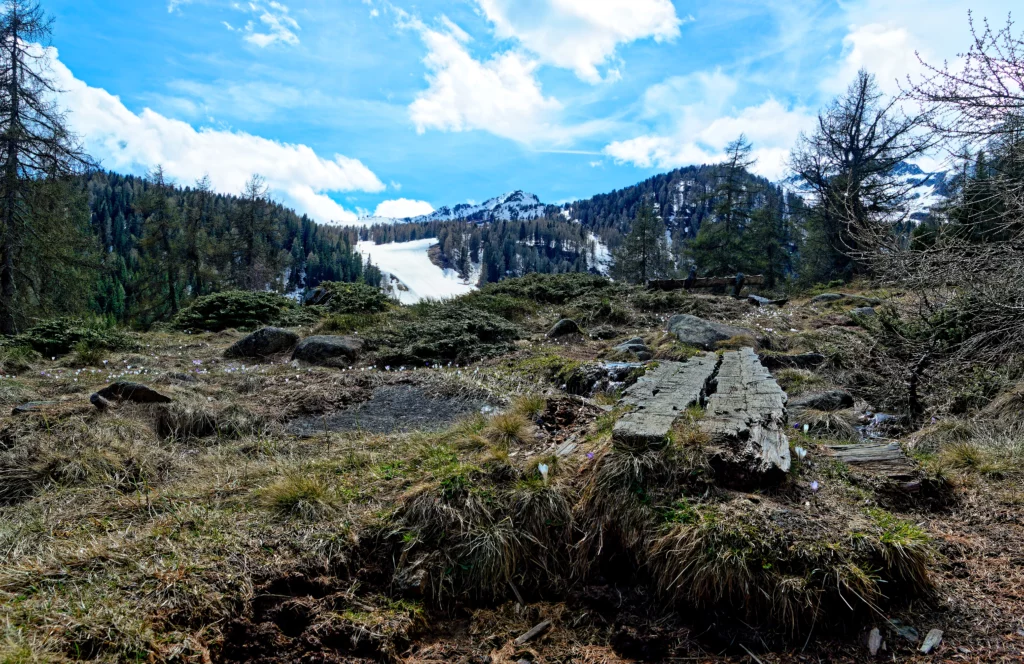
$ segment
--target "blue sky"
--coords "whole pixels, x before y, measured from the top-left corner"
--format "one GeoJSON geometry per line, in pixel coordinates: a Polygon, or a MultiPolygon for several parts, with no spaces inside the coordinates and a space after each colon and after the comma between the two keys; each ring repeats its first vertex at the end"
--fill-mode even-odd
{"type": "Polygon", "coordinates": [[[760,172],[775,179],[783,175],[786,155],[800,131],[812,126],[817,109],[843,88],[861,65],[875,72],[886,90],[894,91],[896,78],[917,71],[915,51],[936,62],[968,47],[967,9],[1001,24],[1011,7],[1007,0],[968,2],[905,0],[895,7],[879,0],[719,0],[711,4],[676,0],[394,0],[44,0],[44,8],[55,16],[54,67],[73,126],[97,159],[115,171],[142,173],[159,163],[182,185],[208,172],[218,190],[238,191],[251,172],[266,176],[275,198],[319,220],[349,223],[375,212],[399,217],[469,200],[479,201],[509,190],[526,189],[547,202],[574,200],[628,185],[680,165],[716,161],[724,144],[743,131],[754,142],[760,172]]]}

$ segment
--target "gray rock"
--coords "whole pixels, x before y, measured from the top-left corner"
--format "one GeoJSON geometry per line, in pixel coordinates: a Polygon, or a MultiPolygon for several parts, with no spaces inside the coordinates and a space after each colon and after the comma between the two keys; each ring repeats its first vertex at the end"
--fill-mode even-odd
{"type": "Polygon", "coordinates": [[[853,309],[849,312],[851,316],[869,318],[877,316],[876,310],[872,307],[859,307],[853,309]]]}
{"type": "Polygon", "coordinates": [[[172,399],[142,384],[123,381],[119,381],[97,392],[95,395],[108,402],[119,401],[126,401],[145,404],[171,403],[172,399]]]}
{"type": "Polygon", "coordinates": [[[747,299],[752,304],[760,306],[784,306],[788,301],[788,299],[784,299],[774,300],[753,294],[749,294],[747,299]]]}
{"type": "Polygon", "coordinates": [[[810,394],[793,399],[789,403],[790,409],[807,409],[823,411],[836,411],[854,407],[854,399],[852,395],[842,390],[832,390],[832,391],[810,394]]]}
{"type": "Polygon", "coordinates": [[[290,350],[298,344],[300,339],[299,335],[292,331],[273,327],[265,327],[238,341],[225,351],[225,357],[232,358],[263,358],[290,350]]]}
{"type": "Polygon", "coordinates": [[[581,330],[578,324],[573,319],[562,319],[555,324],[547,334],[548,338],[555,338],[568,335],[579,334],[581,330]]]}
{"type": "Polygon", "coordinates": [[[881,304],[881,300],[859,295],[839,293],[825,293],[814,297],[810,301],[811,304],[825,304],[834,302],[843,301],[862,306],[877,306],[881,304]]]}
{"type": "Polygon", "coordinates": [[[932,629],[927,633],[925,640],[920,649],[923,654],[930,654],[941,643],[943,635],[943,631],[938,629],[932,629]]]}
{"type": "Polygon", "coordinates": [[[634,355],[642,361],[647,361],[653,358],[651,351],[642,338],[636,337],[614,347],[614,350],[620,353],[629,353],[634,355]]]}
{"type": "Polygon", "coordinates": [[[818,304],[829,303],[843,300],[845,296],[839,293],[826,293],[813,297],[810,301],[811,304],[818,304]]]}
{"type": "Polygon", "coordinates": [[[320,366],[337,367],[348,366],[353,361],[357,360],[363,348],[363,341],[355,337],[341,336],[313,336],[302,340],[296,347],[292,355],[292,359],[320,366]]]}
{"type": "Polygon", "coordinates": [[[612,339],[618,336],[618,332],[613,328],[606,326],[600,326],[590,330],[589,335],[590,338],[596,340],[607,340],[612,339]]]}
{"type": "Polygon", "coordinates": [[[879,629],[875,628],[870,631],[868,642],[868,647],[871,655],[875,657],[883,646],[883,640],[879,629]]]}
{"type": "Polygon", "coordinates": [[[673,316],[669,321],[667,327],[668,331],[676,336],[682,343],[706,350],[714,350],[716,343],[736,337],[748,337],[756,340],[756,335],[752,330],[709,321],[687,314],[673,316]]]}

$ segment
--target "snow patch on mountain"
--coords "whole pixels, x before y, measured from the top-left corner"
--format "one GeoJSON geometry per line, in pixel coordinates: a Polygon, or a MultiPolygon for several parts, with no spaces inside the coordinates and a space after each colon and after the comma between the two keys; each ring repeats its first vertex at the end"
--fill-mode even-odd
{"type": "Polygon", "coordinates": [[[437,243],[436,239],[423,239],[408,242],[377,245],[371,241],[357,243],[358,250],[364,257],[369,256],[374,264],[379,267],[385,277],[384,285],[394,297],[404,304],[412,304],[428,299],[444,299],[460,296],[476,290],[475,282],[479,275],[471,275],[470,280],[461,280],[455,270],[440,268],[429,259],[428,251],[437,243]]]}

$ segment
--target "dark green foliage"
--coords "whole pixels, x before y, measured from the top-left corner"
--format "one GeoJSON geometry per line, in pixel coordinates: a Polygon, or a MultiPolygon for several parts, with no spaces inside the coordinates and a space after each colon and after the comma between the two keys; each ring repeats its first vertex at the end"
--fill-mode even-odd
{"type": "Polygon", "coordinates": [[[38,324],[16,338],[17,343],[30,347],[45,356],[65,355],[81,343],[92,349],[103,349],[115,351],[131,350],[138,346],[137,341],[129,334],[117,329],[107,329],[101,326],[89,324],[81,319],[73,318],[57,318],[38,324]]]}
{"type": "Polygon", "coordinates": [[[324,306],[329,312],[337,314],[362,314],[383,312],[392,307],[394,303],[377,287],[364,283],[353,283],[325,282],[318,286],[328,294],[321,300],[324,306]]]}
{"type": "Polygon", "coordinates": [[[591,274],[571,273],[558,275],[530,274],[518,279],[513,279],[490,285],[482,289],[482,293],[490,295],[502,294],[543,304],[563,304],[571,302],[585,295],[612,292],[617,287],[607,278],[591,274]]]}
{"type": "Polygon", "coordinates": [[[512,343],[520,337],[519,329],[499,316],[457,301],[419,304],[410,320],[393,321],[367,334],[366,338],[370,347],[376,350],[380,362],[392,365],[421,365],[427,362],[450,362],[465,363],[510,352],[512,343]]]}
{"type": "Polygon", "coordinates": [[[469,306],[489,312],[511,321],[519,321],[537,312],[538,306],[534,301],[505,294],[488,294],[476,292],[461,299],[462,302],[469,306]]]}
{"type": "Polygon", "coordinates": [[[295,305],[286,298],[276,293],[241,291],[227,291],[222,293],[201,297],[180,312],[173,320],[173,325],[176,329],[191,331],[220,331],[231,328],[243,330],[277,323],[295,305]]]}
{"type": "Polygon", "coordinates": [[[649,200],[639,207],[631,229],[621,245],[613,253],[612,275],[617,279],[632,283],[645,284],[648,280],[664,278],[670,275],[674,268],[667,241],[665,225],[649,200]]]}

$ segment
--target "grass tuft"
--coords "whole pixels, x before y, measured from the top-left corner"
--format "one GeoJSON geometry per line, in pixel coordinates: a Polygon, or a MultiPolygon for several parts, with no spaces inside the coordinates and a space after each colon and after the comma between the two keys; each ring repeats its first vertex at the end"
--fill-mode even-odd
{"type": "Polygon", "coordinates": [[[488,425],[483,431],[484,437],[499,448],[504,449],[524,445],[532,441],[535,435],[535,429],[523,415],[515,412],[497,414],[492,417],[488,425]]]}

